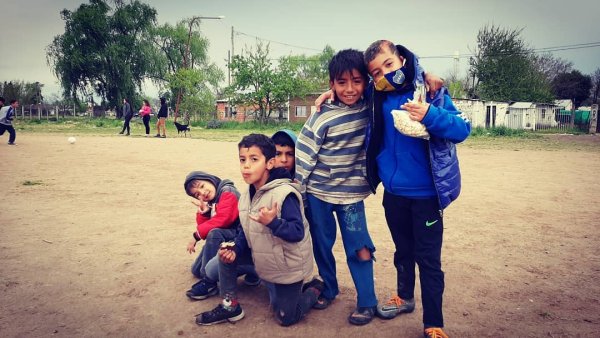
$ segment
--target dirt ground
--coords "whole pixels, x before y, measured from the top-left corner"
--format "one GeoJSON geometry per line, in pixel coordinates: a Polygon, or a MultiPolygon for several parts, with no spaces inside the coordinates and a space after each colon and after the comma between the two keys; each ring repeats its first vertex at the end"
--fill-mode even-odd
{"type": "MultiPolygon", "coordinates": [[[[267,289],[240,284],[240,298],[247,317],[238,323],[201,327],[194,323],[194,315],[213,308],[220,299],[216,297],[192,303],[183,294],[195,281],[189,270],[194,257],[184,250],[195,226],[195,210],[181,186],[188,171],[204,170],[233,180],[241,190],[247,189],[239,174],[236,143],[177,138],[164,139],[108,136],[81,136],[72,146],[64,135],[19,134],[16,147],[7,146],[3,137],[0,143],[0,182],[2,202],[0,216],[0,337],[144,336],[149,337],[335,337],[419,337],[422,333],[420,295],[417,290],[417,311],[389,320],[376,319],[365,327],[354,327],[346,321],[355,304],[355,294],[340,244],[335,245],[341,294],[328,310],[310,312],[302,322],[288,329],[277,326],[268,311],[267,289]]],[[[458,146],[464,183],[461,197],[446,210],[443,267],[446,278],[444,310],[447,333],[453,337],[575,337],[600,335],[600,183],[600,136],[581,136],[579,140],[596,144],[592,147],[542,150],[516,147],[480,148],[467,144],[458,146]]],[[[393,246],[383,216],[381,190],[366,201],[370,230],[377,248],[375,269],[378,300],[385,301],[394,291],[393,246]]],[[[557,142],[579,142],[578,137],[553,140],[557,142]]]]}

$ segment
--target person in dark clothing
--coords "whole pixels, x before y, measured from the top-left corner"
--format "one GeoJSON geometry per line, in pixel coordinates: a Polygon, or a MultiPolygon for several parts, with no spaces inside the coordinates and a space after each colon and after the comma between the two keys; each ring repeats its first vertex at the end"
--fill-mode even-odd
{"type": "Polygon", "coordinates": [[[156,126],[157,128],[157,133],[155,137],[159,137],[166,138],[166,119],[168,116],[168,108],[166,103],[166,99],[163,97],[160,98],[161,105],[157,117],[158,118],[156,126]],[[162,130],[162,135],[161,132],[161,128],[162,130]]]}
{"type": "Polygon", "coordinates": [[[123,102],[122,112],[124,117],[124,122],[122,130],[119,134],[124,134],[125,131],[127,131],[126,136],[130,136],[130,120],[131,120],[133,116],[133,112],[131,108],[131,106],[128,99],[124,97],[123,102]]]}
{"type": "MultiPolygon", "coordinates": [[[[2,135],[7,131],[9,132],[9,136],[8,145],[16,145],[15,141],[16,139],[16,132],[12,124],[16,111],[19,106],[19,101],[14,99],[10,101],[10,105],[0,108],[0,135],[2,135]]],[[[2,99],[2,106],[4,103],[4,99],[2,99]]]]}

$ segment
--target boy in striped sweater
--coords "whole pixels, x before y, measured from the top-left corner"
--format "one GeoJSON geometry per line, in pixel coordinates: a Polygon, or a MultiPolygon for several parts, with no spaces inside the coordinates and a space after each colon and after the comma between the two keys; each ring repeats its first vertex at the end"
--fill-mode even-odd
{"type": "Polygon", "coordinates": [[[336,237],[336,216],[338,220],[349,268],[357,293],[357,308],[348,317],[350,324],[361,325],[369,323],[373,318],[377,304],[377,300],[374,289],[373,266],[373,254],[375,247],[368,232],[363,200],[372,193],[365,176],[366,170],[366,157],[365,146],[366,130],[371,111],[369,106],[363,98],[363,93],[368,83],[368,75],[362,52],[350,49],[338,52],[329,63],[330,86],[337,100],[330,104],[321,105],[321,113],[312,115],[302,128],[296,146],[296,171],[295,178],[301,183],[306,204],[306,215],[309,222],[315,259],[321,276],[325,283],[325,288],[314,307],[318,309],[324,309],[332,302],[339,292],[336,276],[336,264],[332,250],[336,237]]]}

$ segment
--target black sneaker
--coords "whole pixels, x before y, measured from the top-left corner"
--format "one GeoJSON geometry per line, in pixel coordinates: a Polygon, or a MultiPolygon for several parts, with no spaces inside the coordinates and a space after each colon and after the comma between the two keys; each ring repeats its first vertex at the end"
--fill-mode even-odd
{"type": "Polygon", "coordinates": [[[256,286],[260,284],[261,280],[256,274],[252,273],[249,273],[244,276],[244,283],[249,286],[256,286]]]}
{"type": "Polygon", "coordinates": [[[367,324],[372,321],[373,317],[375,316],[375,307],[358,307],[354,312],[350,314],[348,318],[349,322],[354,325],[363,325],[367,324]]]}
{"type": "Polygon", "coordinates": [[[215,295],[219,292],[217,283],[203,279],[193,285],[190,290],[186,291],[186,296],[193,300],[202,300],[215,295]]]}
{"type": "Polygon", "coordinates": [[[325,287],[324,282],[317,277],[314,277],[312,280],[307,283],[304,284],[302,288],[302,292],[303,292],[310,288],[314,288],[314,289],[318,290],[318,296],[323,291],[325,287]]]}
{"type": "Polygon", "coordinates": [[[211,325],[221,323],[227,321],[231,322],[235,322],[241,320],[245,316],[244,312],[239,303],[232,305],[231,301],[225,298],[222,303],[221,303],[215,308],[213,310],[202,313],[196,317],[196,323],[199,325],[211,325]]]}

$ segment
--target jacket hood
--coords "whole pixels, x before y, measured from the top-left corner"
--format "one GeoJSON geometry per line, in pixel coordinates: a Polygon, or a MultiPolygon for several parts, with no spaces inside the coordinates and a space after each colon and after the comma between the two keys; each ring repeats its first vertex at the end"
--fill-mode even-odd
{"type": "Polygon", "coordinates": [[[226,179],[222,180],[218,177],[201,171],[193,171],[187,175],[184,183],[184,187],[186,194],[190,195],[189,194],[186,188],[189,182],[193,180],[205,180],[211,182],[215,186],[216,190],[215,198],[209,202],[214,203],[218,201],[222,193],[226,191],[233,192],[239,199],[239,193],[234,184],[231,180],[226,179]]]}
{"type": "Polygon", "coordinates": [[[271,137],[272,138],[273,138],[277,135],[284,135],[286,136],[293,141],[294,144],[296,144],[297,138],[296,134],[292,131],[288,129],[283,129],[274,133],[271,137]]]}

